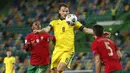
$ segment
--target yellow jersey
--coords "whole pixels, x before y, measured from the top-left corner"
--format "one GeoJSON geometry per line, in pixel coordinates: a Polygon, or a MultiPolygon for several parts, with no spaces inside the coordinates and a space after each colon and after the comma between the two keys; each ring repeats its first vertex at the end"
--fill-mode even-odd
{"type": "MultiPolygon", "coordinates": [[[[15,57],[11,56],[12,57],[5,57],[4,59],[5,69],[6,67],[5,73],[11,73],[12,67],[13,69],[13,65],[15,62],[15,57]]],[[[15,73],[15,70],[12,72],[15,73]]]]}
{"type": "Polygon", "coordinates": [[[56,40],[56,43],[54,51],[65,51],[74,52],[75,51],[74,46],[74,39],[75,29],[78,29],[82,27],[82,24],[79,22],[75,22],[77,23],[73,26],[68,25],[66,22],[66,20],[57,19],[59,20],[54,20],[50,22],[50,26],[52,26],[52,30],[53,29],[56,40]]]}

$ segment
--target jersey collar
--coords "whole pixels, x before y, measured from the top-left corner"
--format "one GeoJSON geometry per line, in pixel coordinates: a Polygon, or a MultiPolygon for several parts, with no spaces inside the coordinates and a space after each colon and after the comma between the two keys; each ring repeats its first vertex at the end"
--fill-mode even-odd
{"type": "Polygon", "coordinates": [[[64,18],[60,17],[58,18],[61,20],[66,20],[64,18]]]}

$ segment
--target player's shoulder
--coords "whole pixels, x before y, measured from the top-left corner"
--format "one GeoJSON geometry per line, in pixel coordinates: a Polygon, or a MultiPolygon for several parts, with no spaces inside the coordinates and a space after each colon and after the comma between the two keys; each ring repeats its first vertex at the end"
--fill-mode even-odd
{"type": "Polygon", "coordinates": [[[49,23],[54,23],[59,22],[59,19],[54,19],[56,20],[53,20],[49,23]]]}
{"type": "Polygon", "coordinates": [[[43,36],[50,36],[50,34],[46,32],[41,34],[45,35],[43,36]]]}
{"type": "Polygon", "coordinates": [[[26,35],[26,39],[28,37],[30,37],[34,34],[32,33],[30,33],[26,35]]]}
{"type": "Polygon", "coordinates": [[[100,45],[101,41],[102,43],[101,39],[103,38],[98,39],[97,37],[92,43],[91,45],[93,46],[100,45]]]}
{"type": "Polygon", "coordinates": [[[10,57],[13,59],[15,59],[15,57],[13,56],[10,57]]]}
{"type": "Polygon", "coordinates": [[[13,56],[12,55],[11,60],[15,60],[15,57],[13,56]]]}
{"type": "Polygon", "coordinates": [[[4,60],[8,59],[9,58],[5,57],[4,60]]]}
{"type": "Polygon", "coordinates": [[[82,24],[78,21],[76,23],[76,24],[80,24],[78,23],[82,24]]]}
{"type": "Polygon", "coordinates": [[[91,44],[91,46],[95,45],[97,42],[96,38],[91,44]]]}

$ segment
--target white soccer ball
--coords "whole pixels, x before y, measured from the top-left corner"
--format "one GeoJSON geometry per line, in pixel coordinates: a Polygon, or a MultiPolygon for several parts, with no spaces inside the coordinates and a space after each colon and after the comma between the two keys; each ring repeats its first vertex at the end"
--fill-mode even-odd
{"type": "Polygon", "coordinates": [[[74,14],[68,14],[66,17],[66,22],[70,25],[72,26],[76,24],[75,23],[77,22],[77,16],[74,14]]]}

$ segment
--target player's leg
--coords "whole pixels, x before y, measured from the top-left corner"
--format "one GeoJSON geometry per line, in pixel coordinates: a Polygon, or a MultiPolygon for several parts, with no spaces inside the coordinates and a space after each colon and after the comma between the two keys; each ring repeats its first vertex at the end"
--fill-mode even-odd
{"type": "Polygon", "coordinates": [[[55,67],[51,69],[51,73],[57,73],[57,67],[55,67]]]}
{"type": "Polygon", "coordinates": [[[51,73],[50,64],[46,72],[47,73],[51,73]]]}
{"type": "Polygon", "coordinates": [[[65,63],[61,62],[58,64],[57,71],[57,73],[63,73],[63,72],[65,69],[67,65],[65,63]]]}
{"type": "Polygon", "coordinates": [[[35,73],[36,69],[36,66],[34,66],[30,65],[27,70],[27,73],[35,73]]]}
{"type": "Polygon", "coordinates": [[[57,73],[57,67],[60,61],[60,56],[63,54],[60,52],[53,52],[52,58],[51,61],[51,73],[57,73]]]}
{"type": "Polygon", "coordinates": [[[35,73],[46,73],[47,70],[49,65],[46,65],[42,66],[38,66],[35,73]]]}
{"type": "Polygon", "coordinates": [[[63,72],[67,66],[68,69],[69,67],[70,69],[70,65],[72,58],[73,54],[68,52],[64,52],[61,57],[61,58],[60,62],[57,67],[57,72],[59,73],[63,73],[63,72]]]}

